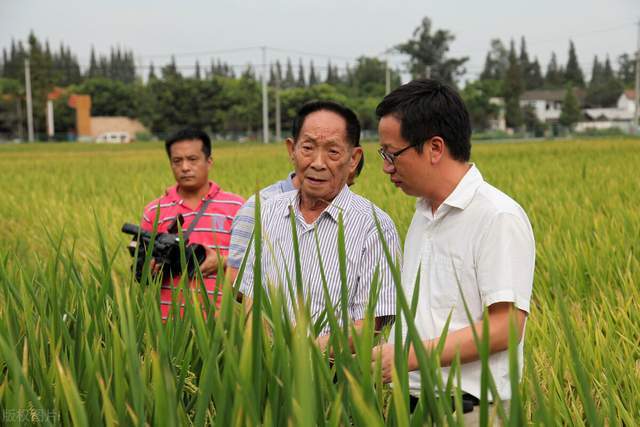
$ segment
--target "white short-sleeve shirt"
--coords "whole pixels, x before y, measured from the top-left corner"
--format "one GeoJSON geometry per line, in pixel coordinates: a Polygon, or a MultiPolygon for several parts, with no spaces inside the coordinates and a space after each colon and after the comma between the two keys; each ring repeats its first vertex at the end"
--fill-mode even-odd
{"type": "MultiPolygon", "coordinates": [[[[463,305],[461,289],[474,321],[482,320],[483,308],[498,302],[513,302],[516,307],[528,312],[532,290],[535,256],[535,245],[532,229],[526,213],[513,199],[484,181],[478,169],[473,164],[454,190],[434,214],[428,200],[418,199],[415,212],[405,242],[402,278],[404,291],[409,299],[413,296],[417,273],[420,268],[419,299],[415,320],[417,328],[423,340],[439,337],[451,311],[449,332],[467,327],[470,323],[463,305]]],[[[511,395],[509,376],[508,350],[491,355],[488,362],[501,399],[509,399],[511,395]]],[[[462,364],[461,383],[463,391],[480,397],[480,361],[462,364]]],[[[412,394],[420,394],[420,373],[410,371],[410,387],[412,394]]],[[[522,372],[523,338],[518,347],[520,373],[522,372]]],[[[442,368],[444,379],[448,376],[449,368],[442,368]]]]}

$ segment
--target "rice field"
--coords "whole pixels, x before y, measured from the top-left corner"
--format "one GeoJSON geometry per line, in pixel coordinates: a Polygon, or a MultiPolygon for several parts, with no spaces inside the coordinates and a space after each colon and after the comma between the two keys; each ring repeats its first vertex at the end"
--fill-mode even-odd
{"type": "MultiPolygon", "coordinates": [[[[250,317],[234,302],[228,283],[220,311],[204,303],[208,316],[203,316],[198,298],[192,298],[183,318],[162,325],[157,305],[158,282],[142,286],[131,280],[129,255],[125,249],[128,237],[119,232],[123,222],[138,222],[144,204],[163,192],[173,181],[162,143],[142,143],[123,146],[76,144],[0,145],[0,185],[2,189],[0,240],[0,424],[101,425],[424,425],[457,425],[461,422],[450,406],[425,389],[417,412],[412,417],[407,413],[406,375],[398,374],[393,388],[380,385],[379,375],[370,371],[370,348],[377,338],[367,333],[356,339],[357,357],[351,357],[344,328],[334,325],[335,361],[319,351],[305,329],[309,320],[301,305],[296,328],[285,316],[281,299],[267,300],[258,295],[250,317]]],[[[527,323],[524,376],[508,413],[499,414],[508,425],[636,425],[640,417],[640,180],[635,172],[640,165],[640,140],[627,138],[474,144],[472,157],[487,181],[514,197],[527,210],[536,236],[537,256],[531,315],[527,323]]],[[[286,175],[291,168],[283,145],[230,144],[214,142],[212,178],[225,189],[246,196],[286,175]]],[[[392,215],[403,238],[416,203],[389,183],[382,173],[375,143],[366,143],[366,167],[353,188],[392,215]]],[[[440,380],[435,353],[421,355],[423,384],[427,378],[436,390],[449,393],[456,389],[455,366],[447,383],[440,380]]],[[[397,312],[410,316],[412,301],[400,301],[397,312]]],[[[414,340],[411,321],[402,324],[414,340]]],[[[400,339],[396,354],[404,352],[400,339]]]]}

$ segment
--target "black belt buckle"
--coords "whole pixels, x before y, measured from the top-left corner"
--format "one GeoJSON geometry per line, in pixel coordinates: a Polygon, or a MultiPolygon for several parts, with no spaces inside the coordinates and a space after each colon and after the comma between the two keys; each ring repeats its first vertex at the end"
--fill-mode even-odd
{"type": "MultiPolygon", "coordinates": [[[[479,399],[472,395],[468,393],[465,393],[461,395],[463,413],[468,413],[473,411],[475,406],[479,406],[479,399]]],[[[452,402],[455,407],[455,402],[453,402],[453,398],[452,397],[452,402]]]]}
{"type": "MultiPolygon", "coordinates": [[[[462,407],[463,413],[468,413],[473,411],[475,406],[479,406],[479,399],[472,395],[468,393],[463,393],[461,397],[462,403],[462,407]]],[[[413,413],[420,399],[411,395],[410,396],[410,412],[413,413]]],[[[453,396],[451,396],[451,400],[452,410],[455,411],[455,401],[453,396]]]]}

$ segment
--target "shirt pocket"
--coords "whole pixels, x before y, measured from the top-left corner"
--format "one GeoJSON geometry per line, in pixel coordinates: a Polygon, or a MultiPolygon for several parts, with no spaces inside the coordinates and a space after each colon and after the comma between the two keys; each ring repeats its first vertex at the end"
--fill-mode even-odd
{"type": "Polygon", "coordinates": [[[423,273],[427,275],[427,286],[431,303],[434,308],[452,308],[457,307],[461,304],[460,287],[462,287],[462,262],[458,257],[434,253],[423,263],[422,269],[423,273]]]}

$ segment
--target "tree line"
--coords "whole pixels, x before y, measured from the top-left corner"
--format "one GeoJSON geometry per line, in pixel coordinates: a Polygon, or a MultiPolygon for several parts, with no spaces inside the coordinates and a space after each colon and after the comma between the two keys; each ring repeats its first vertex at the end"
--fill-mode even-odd
{"type": "MultiPolygon", "coordinates": [[[[189,125],[199,127],[222,137],[256,136],[261,128],[261,81],[251,64],[240,70],[218,59],[205,66],[197,62],[184,74],[184,66],[179,67],[173,58],[158,70],[153,64],[144,68],[136,68],[133,51],[116,47],[107,55],[99,55],[92,49],[88,66],[83,71],[75,54],[62,43],[58,49],[51,49],[47,40],[43,42],[31,31],[25,43],[12,41],[11,46],[3,49],[0,67],[0,135],[16,138],[24,134],[24,59],[30,60],[35,131],[42,136],[45,131],[45,106],[47,95],[56,87],[64,88],[63,94],[54,103],[56,131],[63,135],[74,131],[74,112],[67,106],[68,96],[75,93],[92,95],[92,116],[125,116],[137,118],[160,138],[180,126],[189,125]]],[[[573,42],[569,42],[568,61],[560,65],[554,52],[544,72],[538,58],[531,59],[523,36],[518,47],[512,39],[508,47],[500,40],[492,40],[487,53],[483,70],[475,80],[467,81],[461,92],[468,105],[476,132],[487,129],[498,108],[491,98],[504,98],[507,126],[517,129],[537,130],[541,125],[530,109],[520,107],[520,98],[526,90],[555,89],[579,88],[586,92],[585,101],[589,106],[607,107],[614,105],[622,90],[633,85],[636,64],[630,54],[617,57],[617,70],[608,58],[594,58],[589,82],[585,78],[573,42]]],[[[269,69],[270,127],[274,128],[275,93],[277,89],[281,105],[283,130],[288,129],[297,108],[304,102],[319,98],[336,100],[352,107],[359,115],[365,129],[376,129],[375,107],[384,94],[387,64],[380,58],[361,56],[353,64],[340,68],[329,60],[325,67],[299,60],[296,66],[290,58],[283,64],[277,60],[269,69]]],[[[432,77],[457,86],[466,72],[467,57],[453,57],[448,53],[455,36],[447,30],[433,28],[431,20],[426,16],[408,40],[395,46],[392,51],[408,56],[407,71],[414,77],[432,77]]],[[[401,84],[400,71],[394,68],[391,72],[391,89],[401,84]]]]}
{"type": "Polygon", "coordinates": [[[569,41],[567,61],[566,65],[559,64],[554,51],[544,73],[538,58],[531,59],[527,51],[526,40],[522,36],[518,50],[514,41],[510,41],[509,48],[499,39],[492,40],[485,61],[484,67],[477,80],[465,86],[464,94],[471,101],[470,110],[477,128],[486,128],[496,106],[488,103],[490,97],[502,97],[505,103],[505,117],[507,126],[515,129],[540,130],[541,124],[530,107],[521,108],[520,99],[523,93],[530,90],[565,90],[565,104],[571,117],[561,117],[561,124],[569,125],[577,121],[580,107],[576,98],[577,89],[584,94],[584,107],[614,107],[624,89],[633,87],[635,76],[635,62],[630,54],[622,54],[617,60],[619,69],[615,70],[608,56],[603,60],[595,55],[590,79],[588,81],[578,59],[574,43],[569,41]]]}

